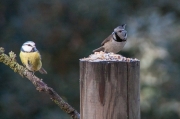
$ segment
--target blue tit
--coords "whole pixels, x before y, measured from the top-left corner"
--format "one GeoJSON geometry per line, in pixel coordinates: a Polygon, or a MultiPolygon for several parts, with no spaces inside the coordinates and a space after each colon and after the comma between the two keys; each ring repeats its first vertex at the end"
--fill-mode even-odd
{"type": "Polygon", "coordinates": [[[98,49],[93,50],[93,52],[97,52],[101,51],[108,52],[118,53],[123,48],[127,41],[127,31],[125,29],[126,24],[124,24],[115,28],[113,33],[106,38],[101,44],[101,47],[97,48],[98,49]]]}
{"type": "Polygon", "coordinates": [[[26,42],[22,45],[20,53],[20,57],[21,61],[26,68],[34,73],[36,71],[38,71],[43,74],[47,74],[47,72],[43,69],[41,60],[41,56],[37,49],[36,48],[35,43],[31,41],[28,41],[26,42]]]}

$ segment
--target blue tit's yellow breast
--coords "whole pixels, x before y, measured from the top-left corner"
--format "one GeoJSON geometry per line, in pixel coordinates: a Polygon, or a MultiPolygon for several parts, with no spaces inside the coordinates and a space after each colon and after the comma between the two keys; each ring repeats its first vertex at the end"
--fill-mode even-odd
{"type": "Polygon", "coordinates": [[[31,53],[23,52],[21,50],[20,54],[20,58],[22,62],[26,67],[27,68],[32,71],[38,71],[42,66],[41,57],[39,53],[40,52],[29,52],[31,53]]]}

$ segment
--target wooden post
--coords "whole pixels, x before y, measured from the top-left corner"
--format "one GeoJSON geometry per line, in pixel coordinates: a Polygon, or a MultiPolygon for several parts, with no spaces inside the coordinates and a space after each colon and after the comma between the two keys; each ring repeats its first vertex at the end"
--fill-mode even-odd
{"type": "Polygon", "coordinates": [[[140,69],[140,62],[138,61],[126,62],[128,61],[102,61],[98,62],[80,61],[80,109],[81,119],[140,119],[140,83],[139,79],[140,69]]]}

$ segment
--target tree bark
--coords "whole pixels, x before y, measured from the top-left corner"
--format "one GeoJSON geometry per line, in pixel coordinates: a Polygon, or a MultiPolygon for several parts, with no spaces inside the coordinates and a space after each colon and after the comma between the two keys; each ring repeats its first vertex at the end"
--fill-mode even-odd
{"type": "Polygon", "coordinates": [[[80,109],[81,119],[140,119],[140,84],[139,80],[140,62],[138,61],[126,62],[128,61],[104,61],[98,62],[80,61],[80,109]]]}

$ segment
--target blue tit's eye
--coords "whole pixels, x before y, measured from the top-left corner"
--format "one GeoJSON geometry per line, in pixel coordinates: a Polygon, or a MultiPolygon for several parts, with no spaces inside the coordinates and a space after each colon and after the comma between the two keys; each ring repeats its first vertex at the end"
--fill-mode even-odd
{"type": "Polygon", "coordinates": [[[29,43],[28,46],[31,46],[29,43]]]}
{"type": "Polygon", "coordinates": [[[122,31],[123,30],[118,31],[121,33],[122,31]]]}

